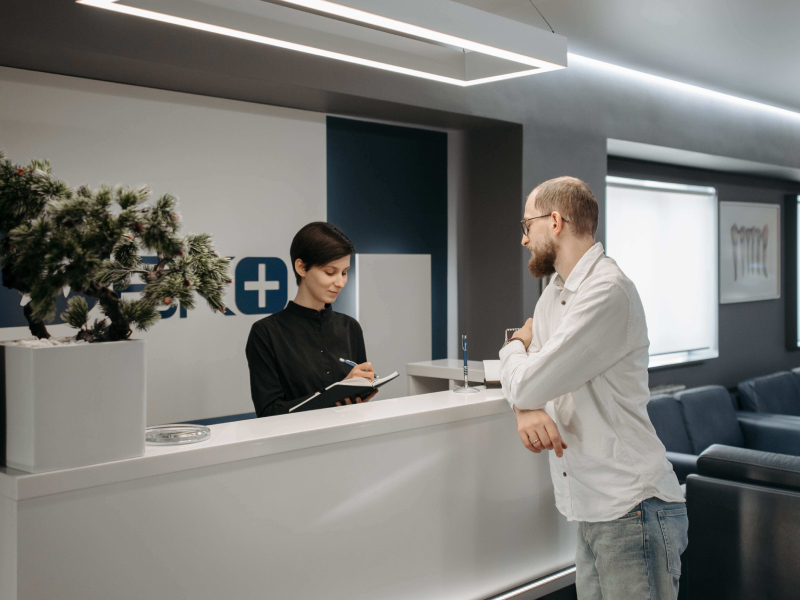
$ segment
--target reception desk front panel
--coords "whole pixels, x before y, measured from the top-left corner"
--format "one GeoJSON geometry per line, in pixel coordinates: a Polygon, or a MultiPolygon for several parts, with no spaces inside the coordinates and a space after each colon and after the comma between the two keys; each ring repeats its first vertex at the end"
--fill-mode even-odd
{"type": "Polygon", "coordinates": [[[576,529],[555,510],[547,454],[532,455],[518,442],[513,415],[497,390],[469,396],[444,392],[302,414],[212,426],[212,441],[177,448],[149,448],[145,457],[66,471],[29,475],[6,470],[0,474],[0,559],[0,598],[100,600],[146,598],[245,599],[398,599],[403,598],[482,599],[573,564],[576,529]]]}

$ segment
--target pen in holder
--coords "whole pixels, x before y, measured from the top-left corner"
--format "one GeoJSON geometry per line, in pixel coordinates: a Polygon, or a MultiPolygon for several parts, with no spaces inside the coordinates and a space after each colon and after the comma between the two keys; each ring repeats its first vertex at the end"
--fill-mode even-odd
{"type": "Polygon", "coordinates": [[[464,381],[464,385],[455,387],[453,391],[457,393],[466,394],[471,394],[479,392],[479,390],[468,385],[468,370],[467,347],[467,336],[462,334],[463,367],[464,381]]]}

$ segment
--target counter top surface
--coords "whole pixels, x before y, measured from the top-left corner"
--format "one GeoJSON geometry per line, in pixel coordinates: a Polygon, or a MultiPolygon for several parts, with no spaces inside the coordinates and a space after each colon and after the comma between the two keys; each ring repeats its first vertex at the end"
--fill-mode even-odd
{"type": "MultiPolygon", "coordinates": [[[[436,360],[407,363],[406,370],[407,375],[415,376],[454,379],[463,378],[463,360],[459,359],[438,359],[436,360]]],[[[475,361],[469,360],[468,364],[470,377],[470,381],[483,381],[484,377],[483,361],[475,361]]]]}
{"type": "Polygon", "coordinates": [[[386,400],[294,414],[211,425],[211,439],[200,443],[177,446],[147,446],[144,456],[125,460],[45,473],[31,474],[8,468],[0,468],[0,494],[14,500],[21,500],[192,469],[329,444],[497,414],[511,410],[499,389],[481,389],[479,394],[464,395],[449,391],[386,400]]]}

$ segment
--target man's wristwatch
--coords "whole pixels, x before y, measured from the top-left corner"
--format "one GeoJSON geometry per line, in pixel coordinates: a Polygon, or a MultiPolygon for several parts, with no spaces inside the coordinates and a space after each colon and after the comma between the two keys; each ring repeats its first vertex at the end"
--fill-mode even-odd
{"type": "Polygon", "coordinates": [[[506,332],[504,344],[503,346],[506,346],[513,338],[514,340],[513,336],[515,332],[519,331],[520,328],[509,328],[505,330],[507,331],[506,332]]]}

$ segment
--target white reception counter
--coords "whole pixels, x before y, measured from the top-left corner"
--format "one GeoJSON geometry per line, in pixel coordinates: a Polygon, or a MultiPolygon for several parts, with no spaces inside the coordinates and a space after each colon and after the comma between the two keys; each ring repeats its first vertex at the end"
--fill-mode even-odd
{"type": "MultiPolygon", "coordinates": [[[[178,447],[148,447],[144,457],[37,475],[0,468],[0,598],[33,600],[224,599],[302,599],[484,599],[573,565],[576,529],[555,510],[547,456],[530,454],[518,441],[513,414],[499,390],[486,390],[466,397],[448,391],[284,416],[214,425],[210,441],[178,447]]],[[[541,589],[541,594],[571,583],[563,579],[541,589]]]]}

